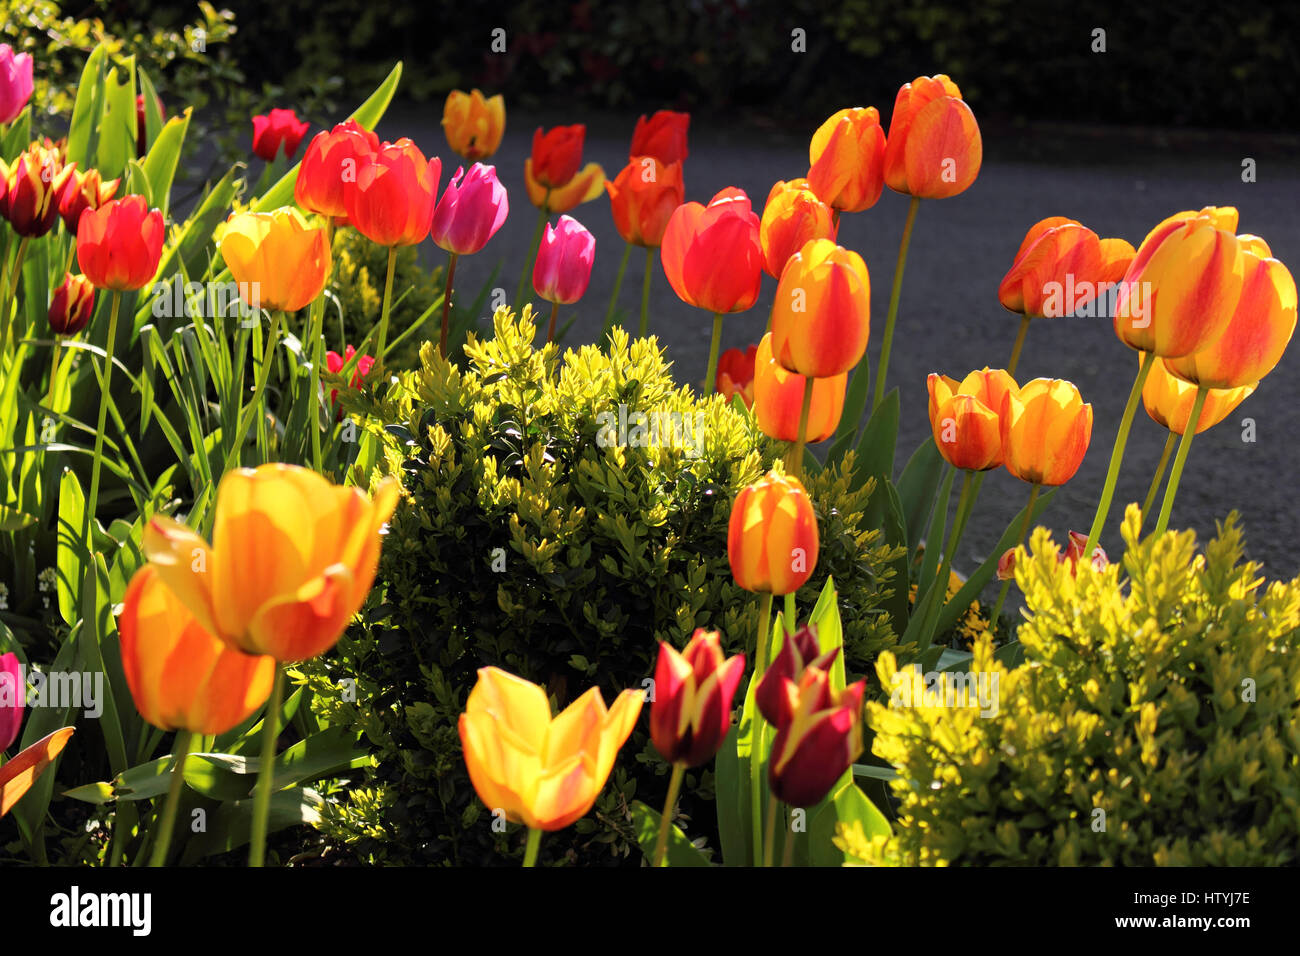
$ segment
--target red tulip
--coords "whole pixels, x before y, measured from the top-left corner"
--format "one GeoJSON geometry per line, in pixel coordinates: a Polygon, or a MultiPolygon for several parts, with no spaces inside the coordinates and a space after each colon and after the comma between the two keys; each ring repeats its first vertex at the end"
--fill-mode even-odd
{"type": "Polygon", "coordinates": [[[643,114],[638,120],[633,134],[629,157],[652,156],[665,165],[683,161],[688,157],[687,139],[690,117],[688,113],[668,110],[658,110],[649,119],[643,114]]]}
{"type": "Polygon", "coordinates": [[[759,218],[752,210],[749,199],[742,190],[730,186],[716,194],[707,207],[695,202],[680,205],[670,219],[664,233],[660,259],[670,284],[681,300],[712,313],[740,312],[751,308],[757,299],[761,284],[763,255],[759,239],[759,218]]]}
{"type": "Polygon", "coordinates": [[[799,683],[808,667],[813,667],[829,671],[839,652],[838,646],[823,653],[820,649],[816,629],[811,625],[805,625],[783,641],[781,649],[764,674],[755,691],[755,701],[766,720],[775,726],[782,726],[793,717],[797,701],[799,683]]]}
{"type": "MultiPolygon", "coordinates": [[[[143,94],[138,94],[136,100],[137,157],[145,157],[148,148],[147,135],[147,124],[145,104],[143,94]]],[[[165,107],[159,96],[156,100],[159,116],[166,119],[165,107]]]]}
{"type": "Polygon", "coordinates": [[[0,172],[6,180],[3,203],[0,210],[18,235],[27,238],[38,238],[48,233],[57,222],[60,195],[74,171],[74,165],[64,165],[59,151],[55,147],[34,141],[8,168],[0,160],[0,172]]]}
{"type": "Polygon", "coordinates": [[[81,212],[87,208],[97,209],[115,196],[120,184],[120,179],[103,182],[98,170],[92,169],[83,174],[73,169],[62,190],[58,203],[59,213],[69,233],[75,235],[81,212]]]}
{"type": "Polygon", "coordinates": [[[346,224],[347,218],[345,195],[355,184],[361,169],[380,148],[379,136],[350,119],[330,130],[320,132],[310,141],[300,166],[295,185],[295,201],[305,211],[331,217],[337,226],[346,224]]]}
{"type": "Polygon", "coordinates": [[[68,336],[75,335],[86,327],[93,313],[95,290],[91,282],[83,275],[75,275],[67,273],[63,282],[54,292],[48,311],[48,321],[55,334],[59,336],[68,336]]]}
{"type": "Polygon", "coordinates": [[[588,230],[571,217],[563,214],[555,226],[548,224],[539,249],[533,273],[533,288],[542,299],[558,304],[570,304],[579,300],[588,287],[594,260],[595,238],[588,230]]]}
{"type": "Polygon", "coordinates": [[[431,238],[440,248],[455,254],[471,254],[479,252],[506,220],[509,208],[506,190],[497,177],[494,167],[475,162],[467,174],[459,167],[436,206],[431,228],[431,238]]]}
{"type": "MultiPolygon", "coordinates": [[[[327,351],[326,356],[327,370],[333,374],[341,373],[345,365],[353,359],[356,353],[353,346],[347,345],[343,356],[332,350],[327,351]]],[[[355,362],[349,384],[352,389],[359,389],[362,381],[372,370],[374,363],[374,357],[364,355],[355,362]]],[[[338,389],[332,389],[330,393],[330,404],[333,408],[338,393],[338,389]]],[[[336,420],[342,419],[342,408],[336,412],[336,420]]]]}
{"type": "Polygon", "coordinates": [[[661,642],[654,683],[654,701],[650,714],[650,732],[653,743],[665,760],[688,767],[703,765],[717,753],[730,728],[733,697],[743,674],[745,659],[743,654],[726,659],[717,632],[707,632],[697,629],[681,655],[666,642],[661,642]]]}
{"type": "Polygon", "coordinates": [[[162,213],[157,209],[149,210],[143,196],[131,195],[120,199],[110,200],[97,210],[88,208],[82,212],[77,229],[77,259],[81,270],[96,288],[114,291],[138,290],[148,285],[155,275],[160,261],[165,229],[162,213]]]}
{"type": "Polygon", "coordinates": [[[774,797],[790,806],[809,807],[821,801],[863,750],[861,711],[866,682],[861,680],[838,692],[831,689],[829,672],[810,665],[804,672],[789,701],[792,711],[790,718],[778,726],[769,761],[769,784],[774,797]]]}
{"type": "Polygon", "coordinates": [[[355,228],[378,245],[391,247],[417,244],[428,236],[431,229],[441,171],[440,158],[427,159],[410,139],[403,138],[394,143],[382,145],[359,170],[355,185],[343,193],[348,219],[355,228]]]}
{"type": "Polygon", "coordinates": [[[754,402],[754,395],[757,346],[749,345],[744,352],[735,348],[724,351],[718,360],[716,389],[729,403],[735,394],[740,394],[747,408],[752,407],[754,402]]]}
{"type": "Polygon", "coordinates": [[[252,144],[252,148],[255,155],[267,162],[272,162],[283,147],[285,158],[291,158],[296,152],[309,127],[307,122],[299,121],[293,109],[272,109],[267,115],[255,115],[252,119],[254,129],[252,144]]]}
{"type": "Polygon", "coordinates": [[[556,189],[564,186],[576,175],[581,164],[585,135],[585,126],[581,124],[553,128],[544,134],[541,126],[535,131],[532,144],[532,154],[526,164],[526,175],[531,177],[545,189],[556,189]]]}

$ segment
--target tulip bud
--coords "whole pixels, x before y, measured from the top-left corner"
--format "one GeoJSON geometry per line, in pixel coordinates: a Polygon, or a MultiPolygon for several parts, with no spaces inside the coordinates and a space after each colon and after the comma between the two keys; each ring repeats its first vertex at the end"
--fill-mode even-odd
{"type": "Polygon", "coordinates": [[[163,217],[159,209],[149,210],[143,196],[131,195],[120,199],[110,200],[98,209],[84,209],[78,222],[77,237],[77,260],[82,272],[96,288],[114,291],[128,291],[142,289],[152,281],[160,262],[165,229],[163,217]]]}
{"type": "Polygon", "coordinates": [[[0,125],[6,125],[12,122],[22,113],[33,93],[33,62],[29,53],[15,53],[9,44],[0,44],[0,125]]]}
{"type": "Polygon", "coordinates": [[[998,292],[999,300],[1009,311],[1032,317],[1055,317],[1073,314],[1094,298],[1104,286],[1102,243],[1094,232],[1075,221],[1054,217],[1042,221],[1030,229],[1010,269],[1000,284],[998,292]]]}
{"type": "Polygon", "coordinates": [[[811,578],[816,566],[819,544],[817,521],[812,505],[802,485],[797,478],[772,471],[755,483],[741,490],[733,503],[728,529],[728,555],[731,569],[737,585],[746,590],[781,595],[795,592],[811,578]]]}
{"type": "Polygon", "coordinates": [[[1092,405],[1084,404],[1077,388],[1069,382],[1038,377],[1011,393],[1007,406],[1001,417],[1001,440],[1003,457],[1008,470],[1023,481],[1054,487],[1066,483],[1076,472],[1088,448],[1093,420],[1092,405]]]}
{"type": "Polygon", "coordinates": [[[253,153],[268,163],[274,161],[282,147],[286,159],[291,158],[296,152],[309,127],[307,122],[298,120],[295,112],[291,109],[280,109],[276,108],[264,115],[256,115],[251,118],[254,129],[252,143],[253,153]]]}
{"type": "Polygon", "coordinates": [[[773,358],[771,345],[772,333],[767,333],[761,341],[754,360],[753,385],[753,409],[760,429],[770,437],[784,441],[797,442],[805,387],[813,391],[806,428],[805,441],[812,444],[828,439],[838,426],[843,409],[848,377],[847,373],[825,378],[809,378],[786,370],[773,358]]]}
{"type": "Polygon", "coordinates": [[[27,238],[37,238],[45,235],[53,228],[58,217],[60,195],[74,170],[74,165],[64,165],[57,149],[34,141],[7,169],[3,205],[0,210],[18,235],[27,238]]]}
{"type": "Polygon", "coordinates": [[[758,346],[751,345],[743,352],[735,348],[724,351],[718,359],[716,390],[730,403],[734,395],[740,394],[746,406],[752,409],[754,402],[755,374],[758,346]]]}
{"type": "Polygon", "coordinates": [[[58,204],[59,214],[69,232],[75,236],[82,211],[88,208],[97,209],[115,196],[120,184],[120,179],[114,179],[106,183],[102,181],[100,174],[96,169],[89,170],[84,174],[78,172],[74,169],[64,185],[58,204]]]}
{"type": "Polygon", "coordinates": [[[831,207],[820,200],[810,187],[807,179],[798,179],[787,182],[778,181],[769,193],[760,223],[759,237],[763,255],[763,269],[775,279],[779,280],[788,260],[813,239],[836,239],[838,228],[831,207]]]}
{"type": "Polygon", "coordinates": [[[818,128],[810,143],[807,183],[821,201],[841,212],[858,212],[868,209],[878,201],[883,191],[886,138],[875,107],[843,109],[835,113],[818,128]]]}
{"type": "Polygon", "coordinates": [[[580,168],[585,136],[585,124],[555,127],[545,134],[540,126],[535,132],[532,143],[532,154],[526,162],[526,175],[534,179],[544,189],[556,189],[564,186],[574,178],[580,168]]]}
{"type": "Polygon", "coordinates": [[[819,802],[863,751],[861,711],[866,682],[860,680],[839,692],[832,690],[828,671],[809,666],[804,672],[792,697],[792,716],[779,726],[772,744],[768,778],[773,796],[790,806],[809,807],[819,802]]]}
{"type": "Polygon", "coordinates": [[[0,755],[18,738],[24,713],[26,689],[23,666],[15,653],[6,653],[0,656],[0,755]]]}
{"type": "Polygon", "coordinates": [[[468,94],[458,90],[452,90],[445,101],[442,122],[443,129],[451,149],[471,163],[491,157],[498,149],[504,133],[505,123],[504,98],[499,94],[486,99],[478,89],[474,89],[468,94]]]}
{"type": "MultiPolygon", "coordinates": [[[[343,356],[332,350],[327,351],[326,356],[327,371],[336,375],[342,372],[345,365],[353,360],[356,353],[354,346],[347,345],[343,356]]],[[[360,388],[362,381],[372,370],[374,363],[374,358],[364,354],[355,362],[349,383],[349,387],[355,390],[360,388]]],[[[332,408],[336,401],[338,390],[333,388],[330,393],[330,404],[332,408]]],[[[341,420],[343,411],[340,407],[336,413],[336,420],[341,420]]]]}
{"type": "MultiPolygon", "coordinates": [[[[1072,576],[1077,576],[1078,561],[1082,558],[1087,542],[1088,534],[1070,530],[1068,534],[1069,541],[1066,551],[1057,555],[1058,563],[1069,562],[1072,576]]],[[[1003,553],[997,567],[997,578],[1002,581],[1014,580],[1017,548],[1012,548],[1003,553]]],[[[1095,546],[1093,551],[1092,566],[1096,571],[1104,571],[1109,565],[1109,558],[1100,546],[1095,546]]]]}
{"type": "Polygon", "coordinates": [[[88,325],[94,309],[95,289],[89,280],[83,275],[75,275],[67,273],[63,282],[54,292],[48,311],[48,320],[51,328],[57,336],[69,336],[76,335],[88,325]]]}
{"type": "Polygon", "coordinates": [[[659,110],[648,119],[644,114],[638,119],[633,135],[629,155],[630,159],[643,156],[652,156],[665,165],[684,162],[688,155],[687,139],[690,117],[688,113],[668,110],[659,110]]]}
{"type": "Polygon", "coordinates": [[[1017,387],[1011,376],[1002,370],[985,370],[971,373],[960,383],[951,378],[933,373],[926,378],[929,397],[928,411],[936,447],[944,458],[957,469],[980,471],[998,467],[1002,462],[1001,415],[1005,413],[1010,396],[1017,387]]]}
{"type": "Polygon", "coordinates": [[[570,304],[579,300],[585,293],[589,283],[594,259],[595,238],[588,230],[571,217],[563,215],[555,226],[548,224],[539,248],[533,274],[534,289],[541,298],[557,304],[570,304]]]}
{"type": "Polygon", "coordinates": [[[506,189],[499,181],[494,167],[475,163],[466,174],[460,167],[449,182],[443,195],[436,207],[431,227],[431,238],[440,248],[458,255],[473,254],[479,252],[504,223],[508,215],[509,207],[506,189]]]}
{"type": "Polygon", "coordinates": [[[815,378],[838,376],[854,368],[866,350],[870,328],[870,282],[866,265],[857,253],[839,246],[827,239],[814,239],[805,244],[786,264],[777,287],[771,317],[772,350],[777,361],[787,370],[815,378]]]}
{"type": "Polygon", "coordinates": [[[885,155],[885,182],[892,190],[921,199],[950,198],[964,191],[976,180],[982,161],[982,141],[978,125],[970,108],[963,100],[959,88],[945,74],[932,77],[921,76],[899,89],[891,119],[885,155]]]}
{"type": "Polygon", "coordinates": [[[808,623],[784,640],[780,650],[763,675],[755,691],[755,702],[766,720],[774,726],[783,726],[793,718],[797,703],[799,685],[807,668],[814,667],[828,672],[840,651],[836,646],[823,653],[820,649],[816,628],[808,623]]]}
{"type": "Polygon", "coordinates": [[[403,138],[394,143],[384,144],[366,160],[359,170],[355,184],[342,191],[349,223],[376,244],[387,247],[413,245],[425,239],[430,234],[441,172],[441,161],[436,156],[429,160],[409,139],[403,138]]]}
{"type": "MultiPolygon", "coordinates": [[[[146,154],[148,149],[147,132],[147,122],[145,102],[143,94],[137,94],[135,106],[136,110],[137,156],[142,159],[146,154]]],[[[165,108],[162,100],[159,96],[156,100],[159,116],[165,119],[166,115],[165,108]]]]}
{"type": "Polygon", "coordinates": [[[697,629],[681,655],[666,642],[661,642],[655,677],[655,695],[650,714],[650,732],[653,743],[665,760],[689,767],[703,765],[716,754],[729,730],[733,698],[744,671],[744,654],[725,659],[717,632],[707,632],[697,629]]]}

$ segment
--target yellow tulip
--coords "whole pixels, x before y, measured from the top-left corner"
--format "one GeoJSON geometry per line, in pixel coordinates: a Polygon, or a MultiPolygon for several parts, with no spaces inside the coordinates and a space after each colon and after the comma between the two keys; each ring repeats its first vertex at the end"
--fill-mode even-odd
{"type": "Polygon", "coordinates": [[[166,517],[155,517],[144,530],[143,549],[159,576],[204,629],[228,645],[250,654],[267,654],[281,661],[299,661],[324,653],[338,640],[349,618],[360,608],[372,585],[380,552],[380,530],[394,512],[400,493],[395,479],[384,479],[372,500],[357,488],[335,486],[319,474],[297,466],[270,464],[254,469],[239,469],[226,474],[218,489],[212,546],[190,529],[166,517]]]}
{"type": "MultiPolygon", "coordinates": [[[[1181,436],[1186,430],[1198,389],[1197,385],[1191,384],[1172,374],[1163,360],[1154,363],[1142,393],[1144,407],[1152,420],[1181,436]]],[[[1229,389],[1209,388],[1194,433],[1199,434],[1222,421],[1259,386],[1256,382],[1229,389]]],[[[1145,353],[1139,353],[1140,360],[1145,353]]]]}
{"type": "Polygon", "coordinates": [[[598,688],[593,687],[553,718],[545,691],[537,685],[494,667],[481,668],[458,725],[469,775],[479,797],[490,811],[500,810],[512,822],[521,822],[535,830],[555,831],[571,825],[590,810],[610,774],[618,752],[630,734],[639,715],[644,695],[636,689],[624,690],[608,711],[598,688]]]}
{"type": "Polygon", "coordinates": [[[235,280],[241,284],[240,295],[249,305],[270,310],[296,311],[306,306],[320,294],[329,275],[331,263],[329,243],[324,228],[310,228],[300,213],[292,207],[282,207],[268,213],[246,212],[234,214],[218,231],[217,240],[220,253],[235,280]]]}
{"type": "Polygon", "coordinates": [[[525,185],[531,203],[540,209],[545,205],[546,211],[552,215],[565,213],[579,205],[593,200],[604,193],[606,179],[602,165],[591,161],[563,186],[553,188],[549,191],[533,176],[531,157],[525,160],[525,185]]]}
{"type": "Polygon", "coordinates": [[[452,150],[470,162],[483,160],[493,155],[500,146],[505,126],[505,109],[503,96],[498,94],[486,99],[477,88],[468,93],[460,90],[451,90],[445,102],[442,123],[445,135],[452,150]]]}

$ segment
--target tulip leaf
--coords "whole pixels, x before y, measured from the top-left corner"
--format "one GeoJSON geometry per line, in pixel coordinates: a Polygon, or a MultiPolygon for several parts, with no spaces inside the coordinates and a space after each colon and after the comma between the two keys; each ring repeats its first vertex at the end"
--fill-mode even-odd
{"type": "Polygon", "coordinates": [[[92,804],[100,805],[113,802],[116,798],[112,784],[107,782],[95,782],[71,789],[62,793],[64,797],[92,804]]]}
{"type": "Polygon", "coordinates": [[[723,865],[735,866],[747,864],[749,854],[749,796],[748,753],[742,762],[737,753],[738,727],[732,726],[718,753],[715,764],[715,797],[723,865]]]}
{"type": "MultiPolygon", "coordinates": [[[[629,808],[638,843],[646,860],[652,865],[662,819],[662,815],[639,800],[631,803],[629,808]]],[[[711,865],[708,859],[675,824],[670,824],[667,849],[665,855],[665,863],[669,866],[706,867],[711,865]]]]}
{"type": "MultiPolygon", "coordinates": [[[[187,107],[182,115],[168,120],[152,143],[143,165],[144,171],[151,185],[153,205],[160,209],[165,217],[167,216],[171,189],[185,136],[187,132],[193,108],[187,107]]],[[[151,98],[146,93],[146,104],[151,98]]]]}
{"type": "Polygon", "coordinates": [[[892,593],[882,604],[882,608],[889,614],[892,627],[899,638],[905,633],[908,622],[910,602],[909,552],[907,546],[907,534],[903,509],[899,493],[893,482],[886,479],[883,483],[883,489],[888,501],[888,507],[884,512],[882,526],[886,544],[899,548],[898,555],[889,566],[895,571],[888,586],[892,588],[892,593]]]}
{"type": "MultiPolygon", "coordinates": [[[[843,629],[837,601],[838,596],[833,577],[828,576],[818,600],[809,618],[809,623],[816,628],[820,653],[825,653],[836,647],[840,651],[832,664],[829,676],[831,688],[838,693],[846,688],[846,673],[843,648],[843,629]]],[[[773,660],[778,648],[768,660],[773,660]]],[[[784,628],[777,628],[779,634],[784,628]]]]}
{"type": "Polygon", "coordinates": [[[945,462],[931,437],[927,437],[909,459],[900,476],[897,486],[906,522],[909,562],[914,556],[926,523],[932,513],[935,499],[943,474],[945,462]]]}
{"type": "Polygon", "coordinates": [[[74,728],[69,726],[60,729],[26,747],[13,758],[0,767],[0,818],[4,817],[28,791],[64,748],[68,740],[74,732],[74,728]]]}
{"type": "Polygon", "coordinates": [[[250,797],[256,778],[256,760],[238,755],[207,753],[194,753],[187,757],[183,770],[185,782],[188,787],[203,796],[222,801],[237,801],[250,797]]]}
{"type": "Polygon", "coordinates": [[[31,108],[29,104],[8,127],[0,139],[0,157],[11,162],[28,146],[32,139],[30,127],[31,123],[31,108]]]}
{"type": "Polygon", "coordinates": [[[38,519],[37,517],[7,505],[0,504],[0,531],[9,532],[21,530],[35,523],[38,519]]]}
{"type": "Polygon", "coordinates": [[[56,589],[60,615],[69,626],[76,622],[78,601],[88,554],[83,540],[85,499],[76,475],[70,468],[65,467],[60,478],[57,528],[56,589]]]}
{"type": "Polygon", "coordinates": [[[899,774],[894,768],[862,764],[855,764],[850,768],[855,778],[860,777],[888,782],[898,778],[899,774]]]}
{"type": "Polygon", "coordinates": [[[107,52],[102,43],[95,47],[87,58],[78,86],[68,133],[67,156],[69,163],[75,162],[83,172],[93,164],[89,161],[98,152],[99,120],[103,113],[104,83],[107,52]]]}
{"type": "MultiPolygon", "coordinates": [[[[25,840],[29,845],[40,839],[44,818],[53,793],[54,775],[50,774],[36,781],[29,791],[27,796],[15,809],[13,815],[25,840]]],[[[72,722],[72,709],[68,707],[39,707],[31,706],[20,746],[26,748],[72,722]]],[[[46,673],[66,673],[83,669],[78,655],[80,644],[78,638],[82,623],[78,622],[73,627],[46,673]]]]}
{"type": "Polygon", "coordinates": [[[131,801],[132,800],[151,799],[167,792],[170,782],[170,772],[173,758],[170,754],[130,768],[116,775],[111,782],[114,799],[131,801]]]}
{"type": "Polygon", "coordinates": [[[994,659],[1008,668],[1014,668],[1020,666],[1025,657],[1023,644],[1016,639],[996,649],[994,659]]]}
{"type": "Polygon", "coordinates": [[[869,365],[865,358],[850,375],[846,390],[845,399],[839,423],[833,437],[833,443],[826,459],[827,466],[837,463],[856,439],[869,398],[871,377],[869,365]]]}
{"type": "Polygon", "coordinates": [[[939,671],[955,671],[973,661],[973,654],[969,651],[960,651],[950,648],[940,648],[941,652],[936,660],[936,666],[939,671]]]}
{"type": "MultiPolygon", "coordinates": [[[[190,865],[208,856],[231,851],[247,844],[250,838],[254,801],[252,797],[244,800],[223,803],[209,815],[207,832],[192,835],[186,844],[181,860],[181,865],[190,865]]],[[[267,833],[274,833],[293,826],[318,823],[323,800],[316,791],[308,788],[296,788],[271,793],[267,833]]]]}
{"type": "Polygon", "coordinates": [[[107,73],[103,112],[99,128],[99,140],[94,163],[105,180],[121,177],[126,171],[128,160],[136,156],[137,138],[135,64],[134,55],[126,59],[122,68],[124,79],[119,80],[117,68],[107,73]]]}
{"type": "MultiPolygon", "coordinates": [[[[883,479],[892,478],[899,419],[899,394],[896,388],[891,390],[874,410],[863,432],[857,447],[854,487],[860,487],[867,477],[875,477],[878,485],[883,479]]],[[[871,521],[872,515],[878,517],[883,514],[884,504],[873,495],[872,500],[868,503],[866,527],[879,527],[878,521],[871,521]]]]}

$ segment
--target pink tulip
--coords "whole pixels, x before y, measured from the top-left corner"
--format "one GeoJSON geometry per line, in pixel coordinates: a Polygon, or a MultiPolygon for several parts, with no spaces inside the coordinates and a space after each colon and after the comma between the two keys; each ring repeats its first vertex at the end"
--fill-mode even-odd
{"type": "Polygon", "coordinates": [[[0,654],[0,752],[5,751],[17,739],[23,716],[25,700],[25,690],[22,665],[16,655],[12,653],[0,654]]]}
{"type": "Polygon", "coordinates": [[[16,54],[8,44],[0,44],[0,124],[8,124],[18,117],[29,101],[33,92],[33,65],[31,55],[24,53],[16,54]]]}
{"type": "Polygon", "coordinates": [[[431,237],[440,248],[457,255],[473,254],[479,252],[504,223],[508,214],[508,200],[506,190],[497,177],[494,167],[476,163],[466,173],[459,167],[437,205],[432,222],[431,237]]]}
{"type": "Polygon", "coordinates": [[[556,304],[570,304],[579,300],[587,290],[594,260],[595,238],[588,230],[570,216],[562,215],[555,227],[548,225],[539,249],[533,275],[534,289],[541,298],[556,304]]]}

